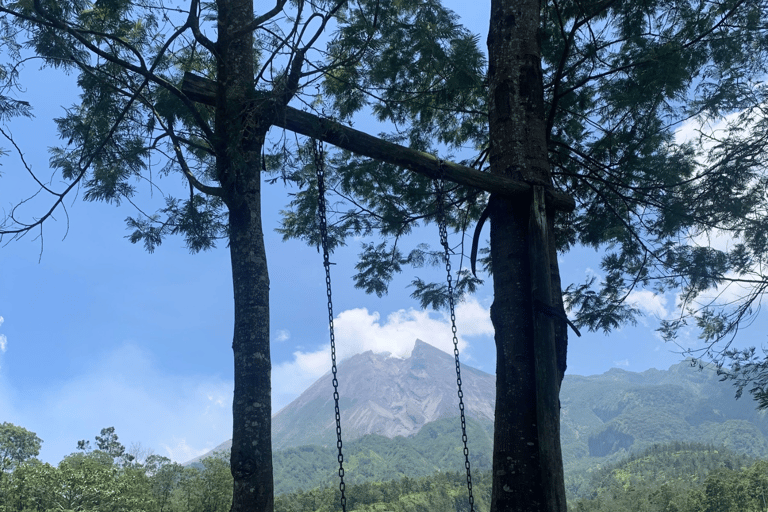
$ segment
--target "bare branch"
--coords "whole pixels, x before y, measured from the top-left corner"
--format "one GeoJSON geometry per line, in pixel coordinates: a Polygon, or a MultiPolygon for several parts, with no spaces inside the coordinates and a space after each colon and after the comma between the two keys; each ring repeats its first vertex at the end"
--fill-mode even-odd
{"type": "Polygon", "coordinates": [[[223,190],[219,187],[208,186],[200,182],[194,175],[188,165],[181,150],[180,144],[181,142],[174,130],[172,125],[165,126],[163,120],[160,116],[155,116],[164,127],[171,139],[173,144],[173,148],[176,155],[176,158],[184,174],[192,186],[200,192],[218,197],[224,197],[223,190]]]}
{"type": "MultiPolygon", "coordinates": [[[[210,51],[213,55],[217,55],[216,45],[210,40],[200,31],[199,18],[199,0],[192,0],[190,6],[189,14],[186,22],[184,26],[188,26],[191,30],[196,41],[200,43],[204,47],[210,51]]],[[[287,0],[283,0],[284,3],[287,0]]]]}
{"type": "Polygon", "coordinates": [[[276,5],[271,10],[264,14],[257,17],[246,26],[234,33],[233,37],[237,37],[247,32],[255,30],[281,12],[288,0],[277,0],[276,5]]]}

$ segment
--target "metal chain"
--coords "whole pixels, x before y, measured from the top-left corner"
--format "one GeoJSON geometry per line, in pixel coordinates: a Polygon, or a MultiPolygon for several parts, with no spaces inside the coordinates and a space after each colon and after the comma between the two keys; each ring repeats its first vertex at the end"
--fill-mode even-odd
{"type": "Polygon", "coordinates": [[[318,192],[318,213],[325,271],[328,314],[332,367],[336,429],[339,467],[338,473],[340,481],[339,488],[341,495],[340,502],[342,512],[346,512],[346,503],[344,474],[341,426],[337,371],[332,294],[328,241],[325,195],[324,172],[324,158],[323,141],[313,141],[313,153],[316,169],[318,192]]]}
{"type": "Polygon", "coordinates": [[[462,386],[461,372],[457,334],[454,294],[452,282],[450,256],[450,250],[448,242],[446,213],[444,202],[444,180],[442,176],[434,182],[437,192],[437,218],[439,227],[440,241],[444,249],[445,266],[447,277],[447,288],[454,348],[454,355],[457,381],[462,437],[467,479],[468,496],[470,508],[470,512],[474,512],[474,502],[472,481],[469,456],[468,441],[462,386]]]}

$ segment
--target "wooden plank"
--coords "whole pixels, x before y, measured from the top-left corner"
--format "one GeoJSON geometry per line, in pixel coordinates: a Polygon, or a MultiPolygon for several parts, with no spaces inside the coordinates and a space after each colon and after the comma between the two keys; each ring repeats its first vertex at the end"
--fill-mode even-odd
{"type": "MultiPolygon", "coordinates": [[[[532,187],[527,183],[479,171],[470,167],[439,159],[432,155],[386,141],[328,119],[287,106],[283,115],[278,115],[274,120],[274,125],[308,137],[319,139],[356,154],[396,165],[431,178],[443,177],[450,181],[489,192],[512,196],[524,195],[529,198],[532,187]]],[[[216,85],[214,81],[189,73],[185,73],[181,90],[193,101],[209,105],[215,105],[216,85]]],[[[548,187],[546,194],[549,204],[557,210],[568,212],[575,210],[574,198],[548,187]]]]}

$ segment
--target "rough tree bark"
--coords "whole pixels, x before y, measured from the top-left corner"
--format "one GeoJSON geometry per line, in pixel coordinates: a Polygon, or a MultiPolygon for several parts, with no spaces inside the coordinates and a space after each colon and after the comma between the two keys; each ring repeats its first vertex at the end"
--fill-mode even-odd
{"type": "Polygon", "coordinates": [[[217,79],[215,129],[216,169],[229,213],[229,243],[231,256],[235,315],[233,343],[235,384],[233,406],[233,432],[231,456],[231,471],[234,479],[232,511],[256,511],[271,512],[274,505],[271,436],[271,364],[269,339],[269,281],[261,218],[261,171],[260,160],[261,150],[269,124],[253,107],[254,90],[253,43],[252,30],[243,29],[253,17],[253,0],[218,0],[217,79]]]}
{"type": "Polygon", "coordinates": [[[548,161],[539,34],[541,4],[539,0],[492,0],[489,38],[489,120],[491,173],[525,181],[534,186],[531,194],[524,198],[495,195],[491,200],[491,252],[494,283],[494,300],[491,311],[497,349],[497,385],[493,464],[493,485],[491,511],[531,511],[564,512],[566,507],[559,433],[559,390],[565,368],[565,333],[563,327],[553,325],[552,310],[563,312],[552,232],[554,209],[546,206],[544,191],[553,188],[548,161]]]}

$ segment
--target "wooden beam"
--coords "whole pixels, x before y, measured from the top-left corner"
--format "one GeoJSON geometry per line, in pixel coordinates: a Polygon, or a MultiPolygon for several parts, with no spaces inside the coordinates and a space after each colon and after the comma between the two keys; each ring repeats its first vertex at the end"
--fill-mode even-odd
{"type": "MultiPolygon", "coordinates": [[[[434,179],[441,177],[456,183],[494,193],[511,196],[530,195],[532,188],[531,184],[479,171],[470,167],[439,159],[432,155],[386,141],[330,120],[287,106],[283,115],[275,116],[274,125],[308,137],[319,139],[359,155],[393,164],[434,179]]],[[[215,105],[216,85],[214,81],[186,72],[183,79],[182,90],[191,100],[208,105],[215,105]]],[[[575,200],[568,195],[550,188],[546,192],[551,205],[558,210],[568,212],[575,210],[575,200]]]]}

